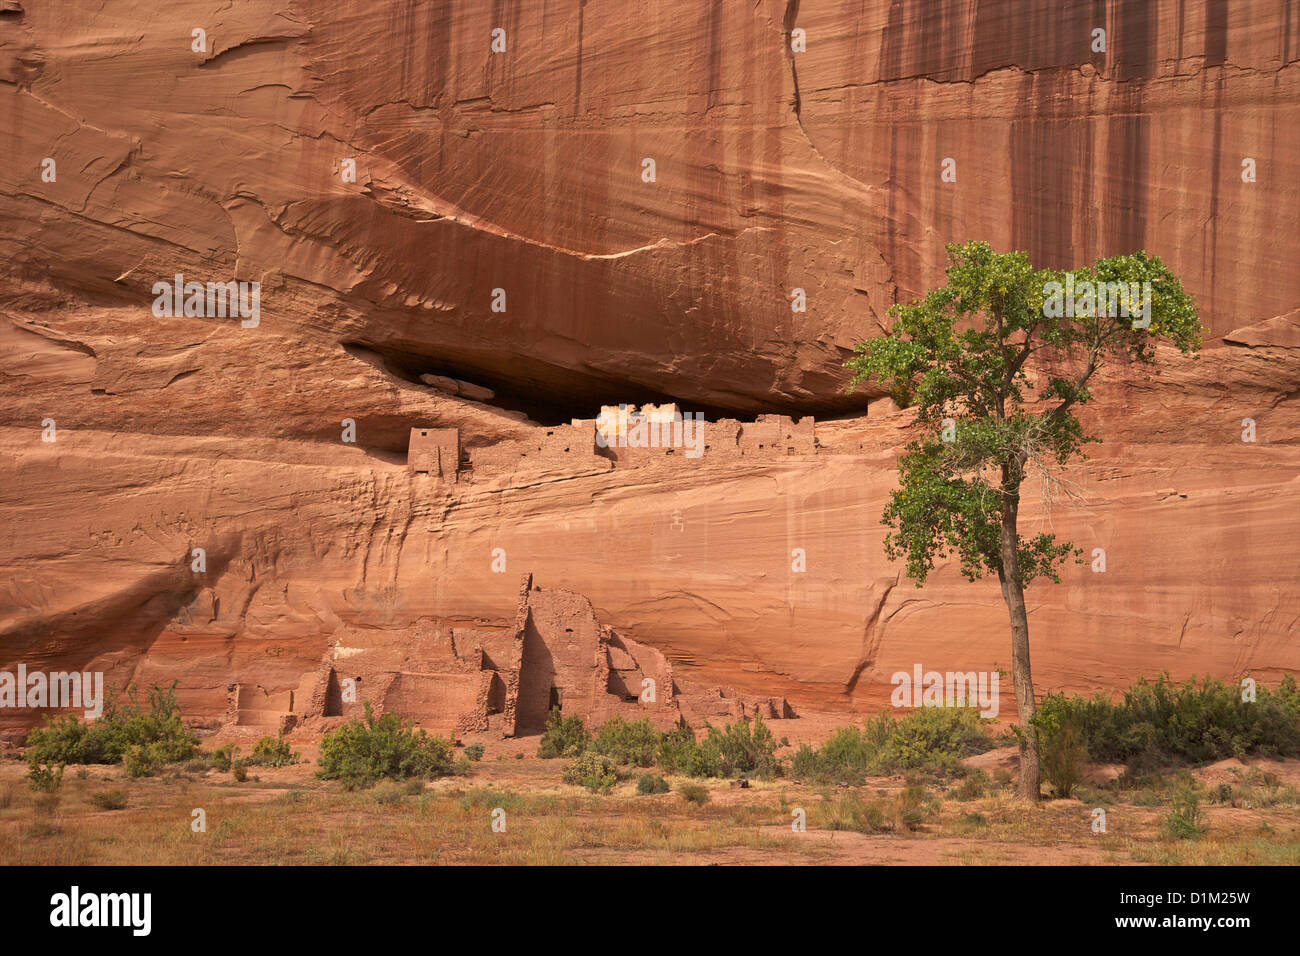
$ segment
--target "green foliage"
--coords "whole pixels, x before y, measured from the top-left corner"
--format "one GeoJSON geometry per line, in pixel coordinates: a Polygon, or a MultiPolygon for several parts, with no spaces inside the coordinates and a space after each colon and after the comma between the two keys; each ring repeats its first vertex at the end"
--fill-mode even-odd
{"type": "Polygon", "coordinates": [[[966,802],[984,797],[992,784],[988,774],[983,769],[976,769],[965,777],[962,782],[955,790],[953,795],[956,800],[966,802]]]}
{"type": "Polygon", "coordinates": [[[374,717],[372,704],[368,701],[364,704],[364,720],[352,720],[322,739],[317,776],[323,779],[340,779],[347,789],[369,786],[381,778],[402,780],[412,777],[429,778],[448,775],[452,768],[452,741],[429,735],[422,729],[414,730],[395,714],[389,713],[378,719],[374,717]]]}
{"type": "Polygon", "coordinates": [[[709,725],[705,738],[699,746],[714,759],[720,776],[750,775],[763,779],[769,779],[781,774],[781,766],[775,755],[778,744],[770,729],[760,716],[756,716],[752,724],[747,718],[728,725],[722,730],[709,725]]]}
{"type": "Polygon", "coordinates": [[[582,720],[577,714],[565,718],[558,707],[552,708],[548,716],[537,754],[538,758],[551,759],[577,756],[583,753],[591,743],[591,736],[586,730],[582,720]]]}
{"type": "Polygon", "coordinates": [[[1205,831],[1202,812],[1199,806],[1199,796],[1194,790],[1184,789],[1175,794],[1171,809],[1164,819],[1164,833],[1174,839],[1187,840],[1199,838],[1205,831]]]}
{"type": "Polygon", "coordinates": [[[122,761],[131,747],[149,747],[149,761],[172,763],[186,760],[198,750],[198,736],[183,724],[175,697],[173,684],[167,689],[154,685],[149,688],[147,709],[137,703],[135,684],[129,687],[124,699],[111,689],[107,695],[102,716],[89,725],[71,713],[49,721],[44,726],[31,731],[26,742],[28,763],[111,764],[122,761]]]}
{"type": "Polygon", "coordinates": [[[922,783],[912,781],[891,799],[866,797],[855,791],[836,797],[827,797],[813,808],[814,818],[822,828],[833,830],[848,830],[868,834],[883,833],[901,829],[916,830],[938,811],[940,804],[938,798],[929,794],[922,783]]]}
{"type": "Polygon", "coordinates": [[[823,828],[836,831],[849,831],[867,834],[890,832],[894,827],[889,818],[884,801],[878,798],[869,799],[856,792],[851,792],[837,798],[828,798],[814,808],[815,821],[823,828]]]}
{"type": "Polygon", "coordinates": [[[1039,721],[1050,726],[1068,721],[1078,726],[1092,760],[1128,764],[1130,777],[1177,762],[1201,763],[1233,757],[1300,757],[1300,691],[1294,677],[1288,674],[1274,691],[1260,684],[1254,702],[1242,702],[1240,687],[1207,678],[1176,684],[1165,674],[1152,681],[1143,678],[1126,691],[1118,703],[1102,693],[1090,698],[1047,694],[1039,705],[1039,721]]]}
{"type": "Polygon", "coordinates": [[[232,777],[238,782],[244,782],[248,779],[247,765],[241,762],[232,768],[232,777]]]}
{"type": "Polygon", "coordinates": [[[61,786],[64,773],[64,764],[53,765],[30,763],[27,778],[30,789],[38,793],[56,793],[61,786]]]}
{"type": "Polygon", "coordinates": [[[237,745],[232,742],[225,745],[212,752],[210,756],[210,764],[212,768],[220,772],[229,772],[232,768],[239,749],[237,745]]]}
{"type": "Polygon", "coordinates": [[[702,805],[709,802],[711,798],[709,791],[703,785],[687,783],[679,786],[678,791],[684,801],[691,804],[702,805]]]}
{"type": "Polygon", "coordinates": [[[251,755],[246,759],[245,764],[249,765],[273,767],[281,767],[297,763],[300,755],[294,752],[281,733],[276,738],[268,735],[262,737],[255,743],[251,755]]]}
{"type": "Polygon", "coordinates": [[[482,743],[473,743],[464,748],[464,755],[469,761],[476,762],[481,761],[485,751],[485,745],[482,743]]]}
{"type": "Polygon", "coordinates": [[[137,778],[156,775],[161,772],[165,762],[162,749],[155,744],[135,744],[128,747],[122,759],[123,769],[130,778],[137,778]]]}
{"type": "Polygon", "coordinates": [[[585,752],[577,756],[562,772],[562,779],[566,783],[582,786],[593,792],[608,793],[618,781],[617,765],[608,757],[592,752],[585,752]]]}
{"type": "Polygon", "coordinates": [[[721,772],[715,751],[707,751],[698,744],[694,733],[689,727],[678,726],[663,734],[660,739],[657,752],[657,762],[667,772],[698,778],[718,776],[721,772]]]}
{"type": "Polygon", "coordinates": [[[990,750],[994,744],[986,729],[990,722],[980,717],[976,708],[923,707],[912,710],[899,719],[885,712],[862,728],[846,727],[837,729],[819,750],[804,744],[791,760],[791,774],[795,779],[815,783],[860,785],[868,775],[886,775],[908,770],[923,769],[938,773],[962,773],[961,758],[990,750]]]}
{"type": "Polygon", "coordinates": [[[666,780],[661,776],[647,773],[642,775],[638,780],[637,791],[638,795],[647,795],[668,793],[670,788],[666,780]]]}
{"type": "Polygon", "coordinates": [[[609,757],[620,765],[631,765],[643,768],[653,766],[658,748],[660,735],[646,718],[630,723],[621,716],[615,715],[599,728],[594,740],[589,745],[590,750],[609,757]]]}
{"type": "Polygon", "coordinates": [[[1088,750],[1081,723],[1075,714],[1066,709],[1053,706],[1036,712],[1031,721],[1037,732],[1039,741],[1042,772],[1058,797],[1069,798],[1078,784],[1083,766],[1088,761],[1088,750]]]}
{"type": "MultiPolygon", "coordinates": [[[[1199,349],[1201,331],[1193,299],[1160,260],[1143,252],[1106,259],[1072,271],[1073,282],[1150,282],[1150,298],[1132,305],[1150,306],[1150,326],[1134,329],[1131,318],[1097,314],[1055,315],[1049,301],[1049,284],[1066,282],[1065,272],[1033,269],[1023,252],[995,253],[986,242],[948,245],[947,284],[916,301],[891,307],[894,322],[887,335],[860,342],[846,366],[855,372],[848,389],[873,379],[902,407],[911,407],[925,434],[911,443],[899,462],[900,488],[893,492],[881,520],[892,529],[884,541],[888,558],[905,561],[908,576],[922,584],[937,561],[954,555],[968,579],[1003,571],[1001,536],[1005,508],[1014,522],[1021,483],[1033,473],[1048,473],[1082,455],[1083,444],[1097,440],[1085,434],[1073,410],[1091,400],[1090,380],[1109,359],[1153,365],[1157,341],[1169,341],[1186,355],[1199,349]],[[953,419],[954,431],[943,434],[944,419],[953,419]]],[[[1081,551],[1042,532],[1030,539],[1016,535],[1017,577],[1022,586],[1041,576],[1059,581],[1059,566],[1081,551]]]]}
{"type": "Polygon", "coordinates": [[[120,789],[115,789],[95,792],[91,796],[92,802],[97,809],[104,810],[119,810],[126,807],[128,800],[127,791],[120,789]]]}

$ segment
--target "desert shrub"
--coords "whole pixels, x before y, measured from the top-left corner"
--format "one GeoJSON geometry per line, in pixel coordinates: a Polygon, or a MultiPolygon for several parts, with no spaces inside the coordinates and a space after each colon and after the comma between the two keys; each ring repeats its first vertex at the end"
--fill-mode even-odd
{"type": "Polygon", "coordinates": [[[891,714],[883,713],[874,721],[867,724],[866,735],[878,747],[878,765],[880,772],[891,773],[912,769],[927,769],[949,774],[959,767],[962,758],[985,752],[995,745],[987,729],[991,722],[979,716],[978,709],[970,707],[923,707],[914,709],[897,721],[891,714]]]}
{"type": "Polygon", "coordinates": [[[210,766],[220,772],[230,772],[238,753],[238,746],[233,743],[228,743],[222,747],[212,752],[209,758],[210,766]]]}
{"type": "Polygon", "coordinates": [[[887,814],[884,802],[878,798],[869,799],[856,792],[851,792],[837,798],[829,798],[814,806],[814,819],[823,829],[873,834],[891,831],[894,827],[887,814]]]}
{"type": "Polygon", "coordinates": [[[245,761],[245,765],[251,765],[273,767],[281,767],[297,763],[300,755],[294,752],[281,733],[275,737],[265,735],[256,742],[250,755],[245,761]]]}
{"type": "Polygon", "coordinates": [[[464,755],[469,761],[477,762],[481,760],[485,751],[485,745],[481,742],[468,745],[464,750],[464,755]]]}
{"type": "Polygon", "coordinates": [[[234,779],[238,782],[245,782],[249,778],[245,763],[239,763],[232,768],[232,774],[234,779]]]}
{"type": "Polygon", "coordinates": [[[458,802],[462,811],[469,812],[481,808],[501,809],[510,814],[525,809],[529,802],[525,796],[509,791],[499,791],[486,786],[471,790],[461,795],[458,802]]]}
{"type": "Polygon", "coordinates": [[[371,702],[365,701],[364,719],[350,721],[322,738],[317,776],[323,779],[340,779],[348,789],[368,786],[383,778],[402,779],[413,777],[427,778],[448,775],[452,768],[452,741],[429,735],[423,729],[415,730],[391,712],[376,720],[371,702]]]}
{"type": "Polygon", "coordinates": [[[27,776],[28,783],[31,790],[38,793],[56,793],[61,786],[65,767],[61,764],[53,766],[46,764],[30,764],[27,776]]]}
{"type": "Polygon", "coordinates": [[[119,810],[124,808],[129,800],[126,790],[114,789],[96,792],[91,795],[92,802],[97,809],[104,810],[119,810]]]}
{"type": "Polygon", "coordinates": [[[954,798],[959,801],[967,802],[984,797],[990,785],[990,779],[987,773],[981,769],[976,769],[965,777],[954,792],[954,798]]]}
{"type": "Polygon", "coordinates": [[[1203,814],[1199,806],[1199,796],[1194,790],[1183,789],[1175,793],[1170,810],[1164,819],[1164,833],[1171,838],[1185,840],[1198,838],[1204,831],[1203,814]]]}
{"type": "Polygon", "coordinates": [[[1128,689],[1118,703],[1102,693],[1088,699],[1079,696],[1047,695],[1043,705],[1076,718],[1092,760],[1127,763],[1131,776],[1180,762],[1195,763],[1250,756],[1277,757],[1300,756],[1300,690],[1293,675],[1287,675],[1275,690],[1259,685],[1255,702],[1242,702],[1240,687],[1207,678],[1176,684],[1165,673],[1153,681],[1142,679],[1128,689]]]}
{"type": "Polygon", "coordinates": [[[709,763],[716,764],[718,776],[751,775],[765,780],[780,775],[782,768],[774,753],[779,744],[761,716],[756,716],[752,723],[746,718],[726,726],[723,730],[710,726],[700,746],[710,758],[709,763]]]}
{"type": "Polygon", "coordinates": [[[678,726],[660,736],[656,758],[658,765],[668,772],[697,778],[717,776],[721,773],[716,753],[703,749],[697,741],[694,733],[689,727],[678,726]]]}
{"type": "Polygon", "coordinates": [[[868,775],[886,775],[908,770],[921,769],[949,775],[961,775],[964,771],[961,758],[990,750],[994,743],[986,728],[990,722],[981,718],[975,708],[916,708],[899,719],[885,712],[862,727],[840,727],[817,749],[804,745],[792,756],[790,770],[795,779],[824,784],[841,783],[860,786],[868,775]]]}
{"type": "Polygon", "coordinates": [[[839,783],[861,785],[876,766],[878,749],[862,729],[855,727],[843,727],[836,729],[818,750],[804,743],[791,759],[791,775],[797,780],[826,784],[839,783]]]}
{"type": "Polygon", "coordinates": [[[1031,721],[1036,730],[1039,741],[1042,773],[1058,797],[1069,798],[1079,782],[1083,767],[1089,756],[1079,716],[1060,705],[1058,698],[1048,701],[1037,711],[1031,721]]]}
{"type": "Polygon", "coordinates": [[[563,769],[562,778],[565,783],[580,785],[593,792],[608,793],[618,781],[617,765],[608,757],[591,752],[581,754],[563,769]]]}
{"type": "Polygon", "coordinates": [[[908,783],[895,798],[892,805],[893,816],[898,825],[909,830],[915,830],[940,810],[940,801],[926,790],[925,786],[919,782],[913,781],[908,783]]]}
{"type": "Polygon", "coordinates": [[[407,779],[402,787],[403,794],[409,796],[416,796],[421,794],[425,788],[425,781],[417,777],[407,779]]]}
{"type": "Polygon", "coordinates": [[[711,798],[708,790],[703,785],[687,783],[678,786],[678,792],[686,802],[698,805],[702,805],[709,802],[711,798]]]}
{"type": "Polygon", "coordinates": [[[642,775],[638,780],[637,791],[638,795],[647,795],[668,793],[670,788],[666,780],[661,776],[647,773],[642,775]]]}
{"type": "Polygon", "coordinates": [[[403,790],[398,784],[391,780],[382,780],[371,790],[371,796],[377,804],[387,806],[399,804],[402,800],[403,790]]]}
{"type": "Polygon", "coordinates": [[[198,756],[191,758],[184,763],[183,768],[187,773],[205,773],[211,766],[211,762],[209,757],[205,756],[198,756]]]}
{"type": "Polygon", "coordinates": [[[180,762],[193,756],[198,747],[198,736],[183,724],[175,697],[173,683],[168,689],[155,685],[149,688],[147,708],[137,702],[135,685],[131,685],[124,697],[111,690],[107,693],[103,714],[93,723],[87,724],[72,713],[48,720],[44,726],[31,731],[26,742],[28,763],[113,764],[121,761],[132,746],[151,747],[153,755],[164,763],[180,762]]]}
{"type": "Polygon", "coordinates": [[[643,768],[653,766],[661,735],[646,718],[630,722],[617,715],[604,722],[588,748],[594,752],[611,758],[619,765],[631,765],[643,768]]]}
{"type": "Polygon", "coordinates": [[[558,707],[552,708],[548,716],[537,754],[538,758],[551,759],[577,756],[583,753],[591,743],[591,736],[586,730],[582,720],[577,714],[565,718],[558,707]]]}
{"type": "Polygon", "coordinates": [[[135,744],[128,747],[122,758],[123,769],[129,777],[136,778],[157,775],[163,768],[165,762],[162,749],[155,744],[135,744]]]}

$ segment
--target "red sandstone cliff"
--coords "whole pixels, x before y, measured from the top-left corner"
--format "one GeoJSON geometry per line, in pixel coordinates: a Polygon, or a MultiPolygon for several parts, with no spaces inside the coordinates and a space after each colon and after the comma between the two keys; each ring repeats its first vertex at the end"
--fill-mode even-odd
{"type": "Polygon", "coordinates": [[[1143,247],[1165,259],[1196,296],[1210,334],[1206,354],[1149,383],[1114,373],[1089,415],[1105,442],[1075,477],[1087,499],[1050,515],[1054,529],[1109,556],[1105,575],[1083,569],[1029,593],[1040,686],[1113,687],[1158,670],[1272,677],[1300,668],[1297,557],[1300,199],[1300,8],[1284,1],[1057,4],[1042,2],[748,2],[626,4],[253,0],[241,4],[23,1],[0,13],[0,243],[0,421],[4,531],[0,539],[0,666],[108,668],[111,682],[179,678],[188,710],[217,720],[235,682],[286,692],[319,667],[325,649],[359,632],[412,630],[426,620],[508,621],[519,573],[590,596],[604,622],[711,680],[829,710],[876,706],[894,669],[1006,665],[1007,625],[996,587],[944,572],[919,592],[882,558],[878,524],[904,422],[842,395],[844,350],[876,328],[888,305],[937,282],[945,241],[981,237],[1055,267],[1143,247]],[[521,411],[549,425],[595,416],[601,404],[666,398],[740,417],[764,410],[858,415],[816,426],[824,452],[621,467],[599,456],[585,470],[511,455],[548,439],[521,411]],[[152,315],[153,283],[174,276],[261,282],[261,323],[152,315]],[[491,463],[448,490],[404,469],[410,427],[457,428],[466,457],[491,463]],[[189,571],[194,546],[208,552],[203,576],[189,571]],[[1258,442],[1241,442],[1243,418],[1256,420],[1258,442]],[[1090,52],[1096,27],[1107,30],[1107,53],[1090,52]],[[792,289],[806,290],[807,312],[791,312],[792,289]],[[506,52],[490,52],[493,28],[505,29],[506,52]],[[355,421],[357,443],[340,442],[343,419],[355,421]],[[57,442],[41,441],[43,420],[57,422],[57,442]],[[805,550],[807,572],[791,571],[793,549],[805,550]]]}

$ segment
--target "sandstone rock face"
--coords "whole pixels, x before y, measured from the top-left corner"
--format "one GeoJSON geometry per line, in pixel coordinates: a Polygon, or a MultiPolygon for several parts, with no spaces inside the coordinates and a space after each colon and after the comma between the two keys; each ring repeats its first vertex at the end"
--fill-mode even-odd
{"type": "MultiPolygon", "coordinates": [[[[178,679],[185,709],[215,728],[236,713],[279,714],[308,706],[330,648],[384,647],[405,661],[425,627],[505,627],[516,610],[519,574],[589,597],[602,626],[664,654],[676,678],[847,715],[881,705],[894,670],[1008,667],[1007,621],[995,583],[969,583],[946,567],[919,591],[882,557],[879,520],[909,416],[866,392],[844,396],[846,350],[885,321],[887,307],[940,281],[944,242],[980,237],[1054,267],[1143,248],[1164,258],[1198,299],[1210,347],[1152,381],[1111,369],[1086,420],[1105,441],[1071,477],[1082,499],[1028,514],[1107,562],[1029,591],[1036,674],[1041,688],[1109,689],[1158,671],[1272,678],[1300,669],[1300,589],[1296,585],[1300,348],[1299,8],[1282,0],[1164,4],[1011,2],[669,2],[635,7],[557,0],[518,4],[250,0],[229,6],[109,0],[0,10],[0,243],[0,420],[4,530],[0,537],[0,668],[105,669],[111,683],[178,679]],[[571,442],[606,406],[671,400],[703,411],[734,453],[629,455],[571,442]],[[260,282],[259,320],[155,315],[155,282],[260,282]],[[781,411],[816,434],[774,447],[756,413],[781,411]],[[408,458],[412,429],[457,430],[451,444],[408,458]]],[[[434,693],[411,678],[391,694],[417,708],[434,693]]],[[[35,715],[0,711],[0,733],[19,733],[35,715]]]]}

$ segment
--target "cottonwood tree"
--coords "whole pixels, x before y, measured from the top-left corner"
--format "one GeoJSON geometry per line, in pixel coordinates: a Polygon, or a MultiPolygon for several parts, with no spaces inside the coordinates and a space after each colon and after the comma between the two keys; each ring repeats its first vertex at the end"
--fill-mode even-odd
{"type": "Polygon", "coordinates": [[[1064,489],[1063,466],[1082,456],[1085,443],[1101,440],[1086,434],[1074,411],[1092,398],[1091,383],[1108,360],[1153,366],[1161,339],[1187,355],[1199,350],[1201,330],[1194,302],[1160,259],[1142,252],[1105,259],[1067,273],[1034,269],[1023,252],[995,253],[986,242],[948,245],[947,284],[916,301],[891,307],[894,322],[888,334],[859,343],[846,366],[855,371],[848,390],[872,378],[899,404],[914,411],[919,437],[909,443],[899,461],[900,487],[892,492],[882,516],[887,557],[906,561],[906,573],[921,587],[937,561],[953,557],[969,581],[995,572],[1010,616],[1014,686],[1020,727],[1018,798],[1036,800],[1041,788],[1025,588],[1040,576],[1060,584],[1059,568],[1083,552],[1045,531],[1026,538],[1018,532],[1021,490],[1028,479],[1041,480],[1047,506],[1064,489]],[[1062,286],[1072,290],[1074,302],[1063,302],[1062,286]],[[1114,294],[1087,296],[1091,288],[1114,294]]]}

